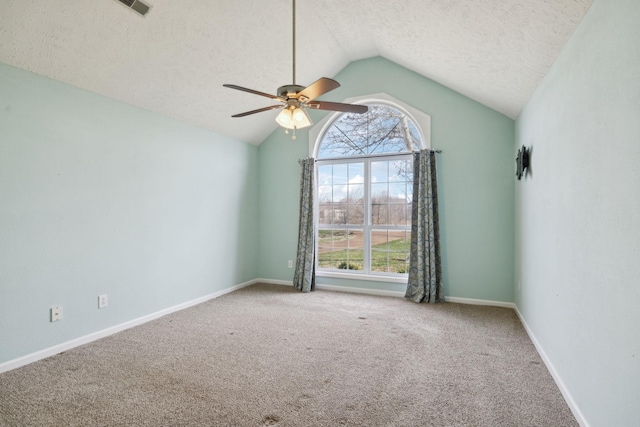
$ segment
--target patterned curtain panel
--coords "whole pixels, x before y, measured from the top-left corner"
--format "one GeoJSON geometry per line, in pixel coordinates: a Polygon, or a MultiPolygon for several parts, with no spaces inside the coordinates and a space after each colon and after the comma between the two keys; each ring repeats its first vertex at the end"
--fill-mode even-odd
{"type": "Polygon", "coordinates": [[[295,270],[293,283],[295,288],[303,292],[311,292],[315,287],[315,237],[313,207],[313,199],[314,185],[313,181],[315,160],[312,158],[301,161],[302,167],[300,190],[300,203],[299,222],[298,245],[295,270]]]}
{"type": "Polygon", "coordinates": [[[438,214],[436,169],[435,152],[430,150],[423,150],[414,154],[414,176],[412,210],[412,219],[410,257],[410,267],[407,290],[405,296],[415,302],[425,302],[432,303],[444,301],[442,282],[442,278],[438,214]]]}

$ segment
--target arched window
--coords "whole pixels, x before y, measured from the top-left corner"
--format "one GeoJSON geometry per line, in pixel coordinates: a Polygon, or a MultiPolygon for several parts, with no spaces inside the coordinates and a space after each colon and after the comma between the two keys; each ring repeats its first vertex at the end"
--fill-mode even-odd
{"type": "Polygon", "coordinates": [[[317,216],[317,271],[389,276],[405,275],[408,271],[410,242],[413,163],[411,153],[425,146],[419,127],[410,115],[395,105],[374,102],[368,104],[369,110],[367,114],[338,113],[320,136],[316,145],[317,171],[317,216]]]}

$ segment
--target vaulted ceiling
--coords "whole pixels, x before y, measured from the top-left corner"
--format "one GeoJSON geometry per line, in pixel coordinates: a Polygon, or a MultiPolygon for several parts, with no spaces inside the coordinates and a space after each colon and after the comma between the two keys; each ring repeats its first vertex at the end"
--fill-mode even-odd
{"type": "MultiPolygon", "coordinates": [[[[232,83],[274,94],[279,86],[292,83],[292,51],[291,0],[179,0],[144,0],[153,7],[145,18],[114,0],[0,0],[0,61],[45,76],[247,142],[258,144],[277,126],[274,120],[277,110],[238,119],[230,118],[233,114],[274,104],[268,99],[223,88],[222,83],[232,83]]],[[[297,0],[297,84],[307,85],[323,76],[332,77],[352,61],[375,56],[381,56],[455,90],[512,118],[516,118],[589,7],[592,0],[297,0]]],[[[323,99],[340,102],[328,94],[323,99]]]]}

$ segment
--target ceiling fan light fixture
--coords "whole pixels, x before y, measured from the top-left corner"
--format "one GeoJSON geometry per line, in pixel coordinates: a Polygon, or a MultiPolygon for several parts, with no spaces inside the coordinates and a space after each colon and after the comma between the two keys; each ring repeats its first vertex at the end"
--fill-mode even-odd
{"type": "Polygon", "coordinates": [[[293,120],[295,127],[299,129],[307,127],[312,125],[313,123],[307,112],[304,108],[296,108],[292,114],[293,120]]]}
{"type": "Polygon", "coordinates": [[[286,108],[281,110],[281,111],[276,118],[276,122],[281,126],[285,128],[292,129],[293,129],[293,125],[292,112],[290,109],[286,108]]]}
{"type": "Polygon", "coordinates": [[[290,108],[286,108],[281,111],[276,118],[276,122],[281,126],[287,129],[301,129],[312,125],[313,123],[310,118],[307,112],[303,108],[297,107],[292,109],[290,108]]]}

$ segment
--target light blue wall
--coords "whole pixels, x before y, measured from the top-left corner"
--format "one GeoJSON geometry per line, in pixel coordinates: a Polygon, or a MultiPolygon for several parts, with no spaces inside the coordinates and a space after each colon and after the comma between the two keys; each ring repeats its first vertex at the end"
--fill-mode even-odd
{"type": "Polygon", "coordinates": [[[255,235],[257,231],[257,147],[249,145],[0,63],[0,363],[251,280],[257,276],[255,235]],[[62,304],[64,320],[49,323],[49,308],[62,304]],[[97,310],[97,295],[108,294],[109,307],[97,310]]]}
{"type": "MultiPolygon", "coordinates": [[[[514,164],[512,151],[514,136],[514,122],[503,115],[385,59],[378,57],[352,63],[335,77],[343,86],[325,96],[325,100],[338,101],[352,97],[384,92],[431,116],[432,130],[432,147],[444,151],[438,158],[440,182],[440,209],[445,291],[447,296],[512,302],[514,277],[514,164]]],[[[259,147],[260,253],[259,274],[262,278],[291,281],[294,271],[287,268],[287,260],[295,259],[298,219],[299,177],[300,170],[297,160],[308,156],[308,131],[299,131],[297,141],[277,129],[259,147]]],[[[319,279],[319,283],[346,286],[363,286],[362,282],[351,283],[347,280],[319,279]]],[[[370,288],[401,291],[404,286],[371,281],[370,288]]],[[[316,122],[325,115],[316,111],[311,117],[316,122]]]]}
{"type": "Polygon", "coordinates": [[[637,0],[596,0],[517,121],[516,146],[532,146],[532,174],[516,185],[517,248],[516,267],[516,304],[586,422],[592,426],[640,426],[640,220],[640,4],[637,0]]]}

